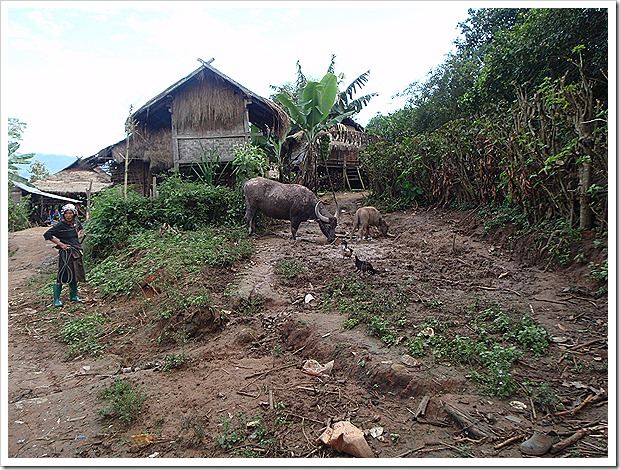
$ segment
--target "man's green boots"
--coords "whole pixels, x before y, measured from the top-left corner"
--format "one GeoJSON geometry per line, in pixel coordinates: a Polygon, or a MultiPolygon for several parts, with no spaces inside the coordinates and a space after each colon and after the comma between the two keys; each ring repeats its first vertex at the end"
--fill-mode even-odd
{"type": "Polygon", "coordinates": [[[70,290],[70,300],[73,301],[77,302],[81,302],[81,300],[78,296],[77,285],[76,283],[72,284],[69,284],[70,290]]]}
{"type": "Polygon", "coordinates": [[[55,307],[59,307],[63,305],[61,301],[60,300],[60,296],[62,289],[62,284],[54,284],[53,287],[53,291],[54,299],[53,306],[55,307]]]}

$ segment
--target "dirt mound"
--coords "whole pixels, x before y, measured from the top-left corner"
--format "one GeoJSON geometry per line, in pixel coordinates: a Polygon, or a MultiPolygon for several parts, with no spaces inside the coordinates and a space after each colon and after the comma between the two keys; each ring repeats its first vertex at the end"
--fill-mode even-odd
{"type": "MultiPolygon", "coordinates": [[[[607,446],[607,297],[595,298],[583,266],[551,272],[541,269],[534,258],[518,256],[519,244],[508,247],[502,238],[485,239],[476,220],[467,212],[410,210],[385,214],[391,236],[359,240],[351,235],[353,215],[362,202],[362,192],[338,195],[342,211],[336,244],[328,244],[315,222],[303,223],[294,242],[287,223],[274,224],[255,237],[256,256],[229,269],[205,270],[204,276],[214,307],[172,317],[166,322],[154,321],[145,309],[149,281],[143,287],[144,295],[105,303],[88,285],[79,286],[83,304],[66,303],[60,310],[51,307],[51,293],[41,292],[55,271],[56,253],[43,240],[41,227],[18,232],[9,236],[8,422],[7,448],[9,457],[204,458],[240,456],[288,458],[299,457],[348,457],[315,441],[326,426],[345,419],[364,431],[374,456],[407,458],[524,457],[518,446],[536,430],[552,436],[555,446],[581,429],[587,430],[574,444],[544,457],[607,457],[607,446]],[[446,325],[445,335],[467,335],[473,329],[466,313],[472,306],[493,304],[530,314],[553,338],[548,354],[538,357],[530,354],[515,363],[514,378],[521,385],[509,400],[487,395],[480,384],[471,380],[471,367],[430,355],[414,358],[407,354],[406,344],[424,324],[446,325]],[[404,301],[403,329],[409,337],[393,337],[390,347],[362,323],[344,328],[347,308],[326,310],[321,307],[335,278],[357,280],[373,292],[398,293],[404,301]],[[103,356],[70,356],[58,333],[66,320],[95,312],[107,317],[103,356]],[[128,425],[101,415],[104,404],[97,394],[120,378],[146,390],[147,398],[138,419],[128,425]],[[370,261],[379,272],[376,276],[356,273],[353,259],[342,257],[340,242],[345,239],[360,258],[370,261]],[[330,376],[316,377],[302,371],[307,359],[334,363],[330,376]],[[288,280],[276,272],[282,260],[302,266],[298,275],[288,280]],[[540,406],[545,397],[532,398],[532,388],[549,391],[548,405],[540,406]],[[142,447],[131,437],[146,433],[156,439],[142,447]],[[183,357],[178,367],[166,368],[167,360],[183,357]]],[[[333,200],[325,196],[324,201],[334,210],[333,200]]],[[[158,301],[155,292],[147,302],[158,301]]]]}

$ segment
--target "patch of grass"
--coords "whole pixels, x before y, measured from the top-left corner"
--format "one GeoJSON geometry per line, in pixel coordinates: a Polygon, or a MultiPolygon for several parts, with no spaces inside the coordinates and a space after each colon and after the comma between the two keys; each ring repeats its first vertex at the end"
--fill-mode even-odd
{"type": "Polygon", "coordinates": [[[365,324],[370,335],[380,338],[386,345],[392,345],[396,343],[399,336],[398,331],[405,324],[404,310],[407,304],[407,298],[400,290],[385,292],[374,289],[367,281],[352,273],[345,276],[336,276],[328,284],[322,293],[321,300],[321,308],[328,311],[337,311],[347,314],[348,318],[343,325],[343,329],[350,329],[359,324],[365,324]]]}
{"type": "Polygon", "coordinates": [[[296,259],[279,259],[276,263],[274,271],[278,277],[281,284],[289,286],[294,285],[296,280],[301,276],[307,272],[307,267],[303,261],[296,259]]]}
{"type": "Polygon", "coordinates": [[[149,300],[155,304],[154,310],[159,319],[168,320],[174,313],[197,308],[211,310],[213,309],[211,298],[206,288],[196,284],[181,289],[176,285],[169,285],[165,287],[159,295],[149,300]]]}
{"type": "Polygon", "coordinates": [[[407,352],[414,357],[422,357],[430,352],[437,362],[452,362],[472,367],[471,380],[480,384],[488,394],[501,397],[508,397],[516,390],[517,385],[513,377],[512,366],[524,353],[520,348],[530,352],[535,356],[541,356],[547,353],[549,344],[549,336],[547,331],[535,323],[528,314],[520,315],[506,311],[496,305],[483,309],[472,307],[467,309],[468,316],[467,323],[474,329],[471,337],[452,333],[448,325],[442,323],[434,318],[427,319],[419,328],[417,334],[406,341],[407,352]]]}
{"type": "Polygon", "coordinates": [[[125,424],[130,424],[139,416],[146,398],[147,400],[146,390],[133,385],[125,380],[117,377],[111,386],[98,392],[98,398],[109,401],[109,406],[99,411],[102,416],[117,418],[125,424]]]}
{"type": "Polygon", "coordinates": [[[95,356],[100,355],[104,347],[98,340],[103,333],[102,325],[110,319],[98,314],[91,314],[81,318],[67,321],[64,325],[60,333],[63,341],[69,345],[69,354],[73,356],[81,354],[95,356]]]}
{"type": "Polygon", "coordinates": [[[524,232],[529,228],[529,223],[526,216],[517,206],[507,203],[502,205],[492,204],[482,207],[479,211],[479,215],[486,219],[484,223],[484,231],[486,235],[493,230],[511,224],[515,225],[520,232],[524,232]]]}
{"type": "Polygon", "coordinates": [[[264,304],[265,300],[263,296],[258,295],[254,295],[247,299],[242,299],[239,303],[238,310],[239,314],[243,317],[252,317],[256,315],[264,310],[264,304]]]}
{"type": "Polygon", "coordinates": [[[173,369],[177,369],[183,366],[186,361],[186,357],[184,353],[177,354],[169,355],[164,356],[163,360],[162,371],[166,372],[173,369]]]}
{"type": "Polygon", "coordinates": [[[207,430],[209,422],[208,418],[202,416],[191,415],[182,418],[181,427],[181,431],[192,430],[194,434],[195,444],[203,444],[207,435],[207,430]]]}
{"type": "Polygon", "coordinates": [[[259,413],[251,420],[243,413],[220,419],[218,426],[222,429],[217,434],[215,438],[216,443],[224,450],[238,456],[245,457],[252,457],[263,456],[273,444],[273,440],[267,437],[267,431],[262,421],[262,417],[259,413]]]}
{"type": "Polygon", "coordinates": [[[179,232],[167,232],[164,237],[158,230],[145,230],[130,236],[124,249],[113,253],[89,269],[88,276],[90,284],[98,288],[100,296],[115,298],[129,294],[138,289],[147,278],[153,278],[152,287],[161,291],[165,286],[178,283],[182,278],[193,275],[199,280],[202,266],[229,266],[240,259],[249,257],[253,253],[253,248],[244,231],[240,228],[224,227],[220,228],[203,228],[195,231],[179,232]]]}

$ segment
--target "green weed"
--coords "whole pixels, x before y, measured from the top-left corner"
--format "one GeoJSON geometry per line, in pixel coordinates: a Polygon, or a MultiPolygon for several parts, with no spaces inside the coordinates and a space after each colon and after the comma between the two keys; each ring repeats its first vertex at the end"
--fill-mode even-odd
{"type": "Polygon", "coordinates": [[[69,345],[69,354],[73,356],[81,354],[95,356],[100,355],[104,347],[98,340],[103,333],[102,325],[110,319],[98,314],[92,314],[79,319],[66,321],[60,333],[63,341],[69,345]]]}
{"type": "Polygon", "coordinates": [[[370,335],[380,338],[386,345],[392,345],[396,343],[398,338],[398,329],[405,324],[404,311],[407,304],[406,296],[401,291],[387,292],[379,291],[373,288],[362,279],[354,274],[350,274],[346,276],[337,276],[330,281],[322,293],[322,302],[321,307],[325,310],[329,311],[333,310],[342,312],[348,315],[348,319],[343,324],[343,329],[350,329],[359,324],[365,324],[370,335]]]}
{"type": "Polygon", "coordinates": [[[163,360],[162,371],[166,372],[171,370],[181,368],[186,361],[185,353],[178,353],[180,354],[168,355],[164,356],[163,360]]]}
{"type": "Polygon", "coordinates": [[[470,379],[480,384],[488,394],[508,398],[516,389],[517,385],[513,377],[512,368],[514,363],[523,356],[522,347],[536,356],[547,354],[549,343],[549,336],[547,331],[535,323],[528,314],[519,316],[515,313],[507,312],[496,305],[483,309],[468,307],[468,324],[474,329],[471,336],[452,334],[447,325],[434,318],[427,319],[419,328],[417,334],[406,340],[405,345],[409,354],[414,357],[422,357],[430,352],[437,362],[453,362],[471,367],[470,379]]]}
{"type": "Polygon", "coordinates": [[[133,385],[121,378],[116,377],[111,386],[99,391],[98,398],[111,402],[108,407],[98,412],[105,417],[116,417],[126,424],[131,424],[139,415],[143,405],[147,397],[145,390],[133,385]]]}
{"type": "Polygon", "coordinates": [[[273,444],[272,440],[267,438],[267,432],[262,421],[262,418],[259,413],[253,420],[249,420],[246,414],[241,413],[234,416],[230,416],[226,418],[220,418],[218,426],[221,426],[221,431],[215,436],[215,441],[223,450],[242,457],[254,457],[262,455],[258,449],[266,451],[273,444]]]}
{"type": "Polygon", "coordinates": [[[276,262],[274,273],[279,277],[280,283],[284,285],[293,285],[296,279],[307,272],[307,268],[304,262],[297,259],[281,259],[276,262]]]}
{"type": "Polygon", "coordinates": [[[200,444],[204,443],[207,433],[206,431],[208,427],[209,422],[208,418],[202,416],[190,415],[192,416],[183,417],[181,424],[181,431],[189,430],[193,431],[196,444],[200,444]]]}

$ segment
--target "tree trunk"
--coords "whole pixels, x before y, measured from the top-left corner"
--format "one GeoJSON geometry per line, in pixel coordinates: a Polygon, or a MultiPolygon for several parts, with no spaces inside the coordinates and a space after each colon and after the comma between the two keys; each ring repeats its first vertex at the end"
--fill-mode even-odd
{"type": "Polygon", "coordinates": [[[580,222],[579,230],[590,230],[592,227],[592,211],[590,205],[590,198],[587,192],[591,185],[592,175],[592,163],[583,163],[579,170],[579,178],[580,182],[579,187],[580,222]]]}

